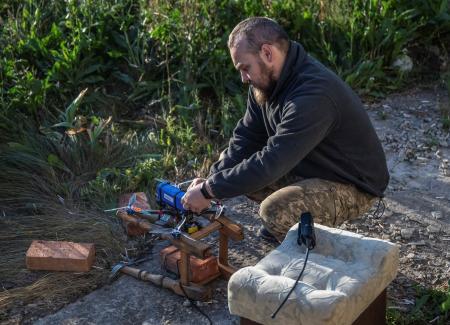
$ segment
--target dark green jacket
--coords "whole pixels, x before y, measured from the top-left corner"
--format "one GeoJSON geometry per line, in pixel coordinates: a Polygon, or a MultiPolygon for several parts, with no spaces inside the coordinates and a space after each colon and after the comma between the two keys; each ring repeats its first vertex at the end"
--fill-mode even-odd
{"type": "Polygon", "coordinates": [[[264,107],[258,105],[255,101],[251,89],[249,91],[247,109],[243,118],[238,122],[223,159],[215,163],[211,168],[209,183],[216,198],[227,198],[253,192],[263,188],[290,172],[305,178],[319,178],[344,183],[350,183],[371,194],[381,197],[389,181],[389,174],[387,169],[385,155],[379,140],[358,96],[335,74],[306,53],[300,44],[291,42],[283,68],[275,89],[264,107]]]}

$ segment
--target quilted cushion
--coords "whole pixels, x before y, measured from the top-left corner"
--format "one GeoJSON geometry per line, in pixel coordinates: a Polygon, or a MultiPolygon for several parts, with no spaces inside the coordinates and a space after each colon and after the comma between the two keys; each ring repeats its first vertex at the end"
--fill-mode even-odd
{"type": "Polygon", "coordinates": [[[292,287],[303,266],[306,251],[304,246],[297,245],[297,234],[298,224],[292,227],[281,245],[254,266],[241,269],[230,278],[228,285],[228,300],[230,313],[247,318],[262,324],[352,324],[359,316],[397,275],[399,246],[386,241],[367,237],[346,231],[315,224],[316,246],[310,253],[304,273],[296,288],[274,320],[269,316],[274,312],[292,287]]]}

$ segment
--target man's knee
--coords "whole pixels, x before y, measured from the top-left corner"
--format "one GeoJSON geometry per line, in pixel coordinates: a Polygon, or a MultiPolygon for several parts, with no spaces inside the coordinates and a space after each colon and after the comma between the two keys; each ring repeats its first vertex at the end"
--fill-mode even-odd
{"type": "Polygon", "coordinates": [[[284,228],[292,226],[299,221],[300,215],[304,212],[309,212],[313,215],[315,222],[330,226],[333,226],[336,221],[336,205],[334,193],[327,187],[316,180],[312,179],[302,181],[283,188],[275,192],[262,202],[260,209],[260,216],[264,221],[269,222],[273,219],[275,223],[282,224],[284,228]]]}
{"type": "Polygon", "coordinates": [[[291,200],[286,192],[285,187],[271,194],[264,199],[261,203],[259,211],[260,216],[264,219],[273,219],[279,217],[279,215],[283,213],[289,205],[291,200]]]}
{"type": "Polygon", "coordinates": [[[266,228],[278,238],[285,235],[291,226],[293,226],[299,219],[293,214],[293,210],[300,209],[302,208],[300,206],[296,206],[299,201],[292,197],[289,192],[289,187],[285,187],[273,193],[263,200],[260,206],[259,214],[266,228]]]}

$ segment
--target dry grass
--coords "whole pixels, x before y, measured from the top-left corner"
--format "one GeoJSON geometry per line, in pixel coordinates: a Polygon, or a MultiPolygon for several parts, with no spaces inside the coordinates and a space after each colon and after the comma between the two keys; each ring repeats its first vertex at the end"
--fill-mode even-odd
{"type": "Polygon", "coordinates": [[[17,139],[15,143],[1,146],[0,155],[0,243],[2,259],[0,265],[0,319],[5,318],[12,307],[36,302],[43,308],[58,308],[104,283],[111,268],[111,264],[117,262],[124,247],[125,237],[115,216],[105,214],[100,208],[101,202],[85,202],[82,193],[101,167],[119,164],[129,157],[126,146],[110,146],[104,142],[102,147],[93,148],[77,141],[62,143],[40,135],[24,135],[23,139],[17,139]],[[25,254],[33,240],[60,240],[78,242],[94,243],[96,247],[96,262],[93,269],[88,273],[30,271],[26,269],[25,254]]]}
{"type": "Polygon", "coordinates": [[[124,237],[116,220],[107,217],[101,212],[89,210],[85,208],[68,209],[62,205],[47,205],[39,209],[46,213],[28,215],[2,216],[0,220],[0,245],[2,249],[3,263],[0,264],[1,284],[4,290],[0,292],[0,310],[5,310],[14,305],[31,303],[37,299],[41,302],[54,302],[63,303],[91,290],[104,282],[110,270],[111,264],[119,259],[119,255],[123,248],[124,237]],[[47,240],[63,240],[81,242],[96,243],[96,259],[95,268],[87,273],[30,271],[26,269],[25,260],[25,255],[31,241],[36,239],[47,240]]]}

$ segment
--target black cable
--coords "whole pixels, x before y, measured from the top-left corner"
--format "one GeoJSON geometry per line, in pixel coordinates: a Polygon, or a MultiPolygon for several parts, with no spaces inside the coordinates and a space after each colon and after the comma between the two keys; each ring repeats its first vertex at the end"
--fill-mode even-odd
{"type": "MultiPolygon", "coordinates": [[[[189,301],[191,305],[193,305],[196,310],[207,319],[210,325],[213,325],[213,323],[209,316],[203,311],[201,310],[199,306],[197,306],[196,302],[189,297],[185,291],[182,283],[180,281],[180,287],[182,291],[185,296],[189,301]]],[[[180,274],[179,267],[178,263],[181,261],[177,260],[177,264],[178,274],[180,274]]]]}
{"type": "Polygon", "coordinates": [[[384,199],[381,199],[381,202],[383,206],[383,209],[380,215],[378,216],[381,217],[385,214],[384,213],[386,208],[386,205],[384,199]]]}
{"type": "Polygon", "coordinates": [[[381,198],[379,198],[377,206],[375,212],[373,214],[374,217],[377,218],[381,218],[384,214],[386,207],[384,200],[381,198]],[[379,209],[382,204],[382,210],[379,209]],[[381,211],[381,213],[379,212],[381,211]]]}
{"type": "Polygon", "coordinates": [[[307,250],[306,255],[302,270],[301,271],[295,283],[283,301],[277,309],[271,316],[272,319],[274,319],[279,311],[280,311],[291,294],[294,290],[302,275],[305,269],[309,254],[310,250],[308,247],[307,250]]]}

